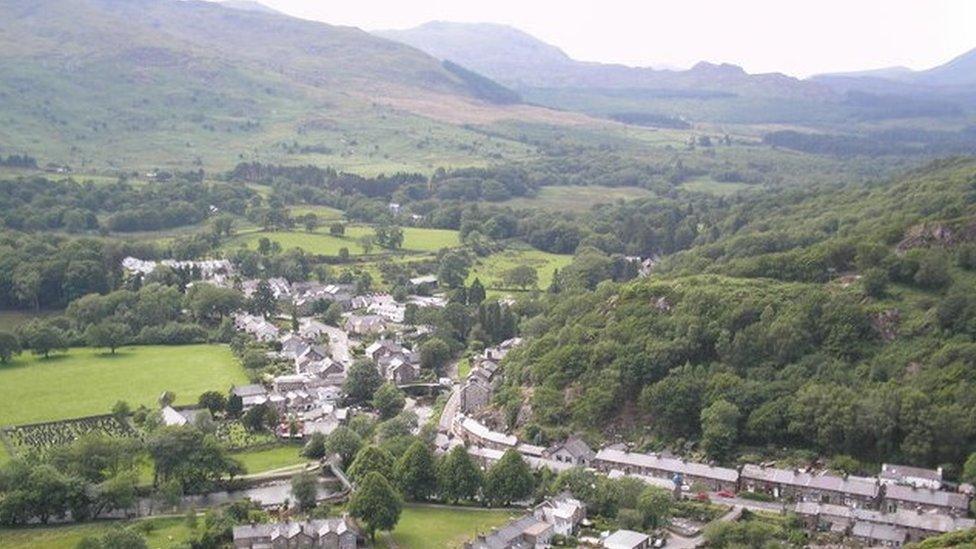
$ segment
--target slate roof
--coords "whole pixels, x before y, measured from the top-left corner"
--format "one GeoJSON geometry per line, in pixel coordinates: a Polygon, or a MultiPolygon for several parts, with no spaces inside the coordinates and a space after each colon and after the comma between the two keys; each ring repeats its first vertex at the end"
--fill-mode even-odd
{"type": "Polygon", "coordinates": [[[675,458],[670,458],[652,454],[633,453],[611,448],[605,448],[596,453],[595,459],[615,464],[620,464],[653,469],[690,476],[730,482],[736,482],[739,476],[738,470],[720,467],[697,462],[685,461],[675,458]]]}

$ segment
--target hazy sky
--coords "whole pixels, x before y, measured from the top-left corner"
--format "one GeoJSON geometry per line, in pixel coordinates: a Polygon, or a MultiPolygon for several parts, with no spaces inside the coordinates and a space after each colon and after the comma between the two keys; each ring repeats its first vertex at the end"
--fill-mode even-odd
{"type": "Polygon", "coordinates": [[[407,28],[432,20],[505,23],[513,25],[563,49],[572,57],[582,60],[642,65],[687,67],[699,60],[737,63],[751,72],[778,71],[800,76],[830,71],[856,70],[902,65],[917,69],[935,66],[976,46],[976,0],[498,0],[262,0],[266,5],[295,16],[368,29],[407,28]]]}

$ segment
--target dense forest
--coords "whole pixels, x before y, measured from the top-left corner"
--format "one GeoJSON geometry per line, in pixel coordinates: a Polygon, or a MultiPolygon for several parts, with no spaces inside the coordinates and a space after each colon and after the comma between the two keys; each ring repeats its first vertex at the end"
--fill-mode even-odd
{"type": "MultiPolygon", "coordinates": [[[[698,219],[699,230],[686,251],[664,260],[648,278],[620,285],[605,282],[580,292],[580,284],[557,287],[558,296],[540,300],[541,314],[523,322],[523,330],[534,338],[508,362],[508,389],[497,398],[510,421],[517,422],[523,397],[531,407],[531,419],[519,427],[537,441],[556,439],[579,427],[599,438],[627,437],[652,447],[664,445],[696,451],[726,463],[750,452],[778,454],[786,447],[825,456],[849,456],[863,463],[856,471],[886,459],[945,466],[949,474],[957,473],[972,447],[976,417],[976,328],[974,218],[976,166],[971,160],[944,160],[915,171],[891,184],[850,188],[790,190],[744,199],[698,219]]],[[[585,268],[600,252],[579,253],[569,270],[585,268]]]]}

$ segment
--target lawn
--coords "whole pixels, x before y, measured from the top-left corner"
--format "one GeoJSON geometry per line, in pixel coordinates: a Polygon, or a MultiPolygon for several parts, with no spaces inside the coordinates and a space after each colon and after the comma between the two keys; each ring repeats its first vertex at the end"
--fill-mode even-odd
{"type": "Polygon", "coordinates": [[[500,205],[521,208],[536,208],[554,211],[566,211],[583,212],[598,204],[613,203],[619,200],[631,200],[655,196],[653,192],[646,189],[633,187],[579,186],[566,186],[546,186],[541,188],[535,197],[518,197],[499,203],[500,205]]]}
{"type": "Polygon", "coordinates": [[[231,453],[230,456],[240,461],[248,474],[259,473],[305,463],[309,461],[299,455],[302,446],[296,445],[280,445],[267,448],[240,451],[231,453]]]}
{"type": "Polygon", "coordinates": [[[10,363],[0,367],[0,424],[11,425],[49,421],[108,413],[115,402],[125,399],[131,406],[152,405],[164,390],[176,393],[176,404],[193,404],[202,392],[209,390],[226,391],[231,385],[247,383],[245,372],[227,347],[216,345],[189,345],[185,346],[146,346],[120,348],[113,357],[99,349],[75,348],[64,354],[45,359],[25,353],[10,363]]]}
{"type": "MultiPolygon", "coordinates": [[[[255,250],[259,240],[263,237],[280,244],[283,249],[300,248],[310,253],[322,255],[338,255],[341,248],[346,248],[352,256],[366,253],[360,244],[361,237],[375,234],[373,228],[366,226],[347,226],[344,237],[332,236],[328,227],[321,227],[311,233],[297,230],[291,231],[263,231],[243,232],[229,242],[228,246],[235,247],[244,246],[255,250]]],[[[461,245],[457,231],[409,227],[405,227],[402,251],[429,252],[461,245]]],[[[387,252],[382,248],[374,245],[371,253],[375,254],[387,252]]]]}
{"type": "MultiPolygon", "coordinates": [[[[478,533],[486,533],[494,527],[500,526],[516,516],[512,510],[491,510],[475,508],[464,508],[437,506],[405,505],[399,521],[392,534],[393,542],[401,549],[420,549],[432,547],[445,548],[457,548],[463,546],[464,542],[473,539],[478,533]]],[[[377,541],[386,541],[384,536],[378,536],[377,541]]]]}
{"type": "Polygon", "coordinates": [[[479,278],[483,285],[487,288],[503,289],[507,292],[517,290],[504,287],[503,274],[516,266],[527,265],[537,270],[539,279],[538,288],[544,290],[550,286],[555,269],[562,269],[572,261],[572,255],[562,255],[549,253],[534,249],[525,245],[517,245],[484,258],[479,258],[471,269],[467,281],[469,285],[475,278],[479,278]]]}
{"type": "Polygon", "coordinates": [[[145,535],[149,547],[155,549],[174,547],[186,541],[190,533],[183,518],[158,518],[141,521],[132,521],[122,522],[108,521],[56,526],[35,527],[15,529],[0,529],[0,547],[7,549],[26,549],[40,547],[47,549],[74,549],[83,538],[90,536],[98,536],[122,524],[127,526],[138,523],[150,523],[154,527],[145,535]]]}

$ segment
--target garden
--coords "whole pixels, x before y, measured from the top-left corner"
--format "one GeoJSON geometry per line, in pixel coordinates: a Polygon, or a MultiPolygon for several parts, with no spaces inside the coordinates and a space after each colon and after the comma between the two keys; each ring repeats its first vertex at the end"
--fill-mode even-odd
{"type": "Polygon", "coordinates": [[[21,455],[35,453],[43,453],[53,448],[67,445],[84,436],[97,433],[119,438],[136,437],[137,433],[125,421],[110,415],[103,415],[60,421],[8,427],[1,432],[4,444],[11,450],[11,454],[21,455]]]}

